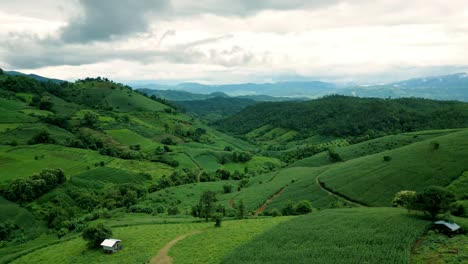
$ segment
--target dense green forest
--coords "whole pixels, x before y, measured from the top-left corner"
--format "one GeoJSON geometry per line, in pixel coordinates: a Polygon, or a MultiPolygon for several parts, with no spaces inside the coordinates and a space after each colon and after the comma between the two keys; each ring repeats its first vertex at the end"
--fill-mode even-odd
{"type": "Polygon", "coordinates": [[[316,133],[327,136],[346,137],[365,137],[372,138],[383,135],[431,129],[454,128],[468,126],[468,104],[454,101],[441,101],[413,98],[390,99],[363,98],[334,95],[304,102],[289,102],[263,103],[251,106],[232,116],[215,123],[217,127],[224,131],[228,131],[237,134],[244,134],[266,125],[299,131],[306,134],[312,134],[316,133]]]}
{"type": "Polygon", "coordinates": [[[209,121],[214,121],[223,118],[225,118],[240,111],[246,107],[258,103],[255,101],[250,99],[236,98],[216,97],[212,98],[203,100],[183,101],[173,102],[178,106],[183,109],[187,111],[187,113],[191,114],[209,121]]]}

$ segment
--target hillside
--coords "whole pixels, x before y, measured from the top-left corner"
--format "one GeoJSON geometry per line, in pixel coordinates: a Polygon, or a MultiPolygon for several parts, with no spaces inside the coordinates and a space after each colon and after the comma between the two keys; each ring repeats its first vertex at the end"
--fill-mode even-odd
{"type": "Polygon", "coordinates": [[[381,135],[414,131],[429,129],[468,127],[468,104],[454,101],[438,101],[412,98],[392,99],[363,98],[340,96],[328,96],[323,98],[302,102],[292,102],[264,103],[253,105],[234,115],[216,123],[217,127],[224,131],[236,134],[245,134],[267,125],[271,127],[293,130],[304,135],[320,134],[325,136],[348,137],[367,137],[373,138],[381,135]]]}
{"type": "Polygon", "coordinates": [[[220,119],[225,118],[238,112],[248,106],[258,103],[254,100],[241,98],[235,98],[215,97],[209,99],[201,100],[183,101],[173,102],[178,106],[183,109],[188,113],[193,115],[204,119],[210,121],[215,121],[220,119]]]}

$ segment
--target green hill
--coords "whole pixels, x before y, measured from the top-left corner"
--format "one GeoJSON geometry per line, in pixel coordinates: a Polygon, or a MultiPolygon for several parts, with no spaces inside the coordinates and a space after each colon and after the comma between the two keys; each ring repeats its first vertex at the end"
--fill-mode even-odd
{"type": "Polygon", "coordinates": [[[420,130],[464,127],[468,127],[468,104],[454,101],[438,101],[414,98],[390,99],[363,98],[340,96],[328,96],[319,99],[302,102],[261,103],[248,107],[242,111],[217,123],[217,128],[236,134],[245,134],[266,125],[278,128],[293,130],[299,132],[304,136],[318,134],[326,136],[347,137],[363,137],[372,138],[388,134],[416,131],[420,130]]]}

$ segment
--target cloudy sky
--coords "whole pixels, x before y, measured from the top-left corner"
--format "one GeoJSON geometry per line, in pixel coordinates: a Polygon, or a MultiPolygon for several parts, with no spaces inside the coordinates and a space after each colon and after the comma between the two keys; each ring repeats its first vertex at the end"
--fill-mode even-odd
{"type": "Polygon", "coordinates": [[[267,82],[271,81],[316,79],[332,81],[376,83],[427,75],[440,75],[468,71],[468,2],[464,0],[295,0],[42,0],[0,0],[0,67],[7,70],[16,70],[69,80],[91,76],[103,76],[120,81],[140,81],[167,83],[190,81],[213,83],[267,82]]]}

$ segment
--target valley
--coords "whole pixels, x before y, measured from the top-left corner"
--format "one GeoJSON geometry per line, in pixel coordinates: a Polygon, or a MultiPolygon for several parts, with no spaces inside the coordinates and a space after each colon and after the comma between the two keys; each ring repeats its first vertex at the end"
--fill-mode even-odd
{"type": "Polygon", "coordinates": [[[405,189],[422,196],[434,185],[441,192],[449,192],[449,203],[435,213],[437,219],[452,220],[468,231],[468,103],[415,98],[383,99],[333,95],[305,101],[260,102],[246,98],[224,101],[220,97],[204,98],[188,101],[169,100],[101,77],[84,79],[73,82],[54,82],[21,75],[0,74],[0,263],[156,263],[162,259],[168,263],[364,263],[430,263],[445,245],[462,245],[455,258],[462,263],[468,259],[465,234],[441,238],[432,244],[430,239],[440,235],[432,231],[431,211],[422,204],[408,205],[395,204],[395,195],[405,189]],[[101,226],[111,229],[112,237],[122,240],[122,249],[112,254],[105,254],[100,247],[93,247],[82,237],[90,228],[101,226]]]}

